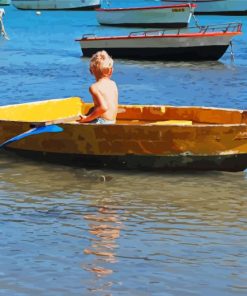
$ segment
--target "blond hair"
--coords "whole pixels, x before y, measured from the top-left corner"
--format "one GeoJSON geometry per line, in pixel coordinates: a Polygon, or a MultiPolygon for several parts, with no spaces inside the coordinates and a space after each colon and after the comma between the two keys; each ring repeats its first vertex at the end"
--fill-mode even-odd
{"type": "Polygon", "coordinates": [[[93,55],[90,61],[90,70],[93,74],[97,73],[102,76],[107,76],[111,75],[113,66],[113,60],[108,54],[105,50],[101,50],[103,51],[99,51],[93,55]]]}

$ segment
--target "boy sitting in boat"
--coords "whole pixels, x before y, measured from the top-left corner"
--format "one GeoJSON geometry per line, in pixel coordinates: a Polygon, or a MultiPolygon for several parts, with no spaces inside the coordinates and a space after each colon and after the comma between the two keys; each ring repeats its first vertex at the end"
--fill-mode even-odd
{"type": "Polygon", "coordinates": [[[113,60],[106,51],[99,51],[92,56],[90,63],[90,70],[91,74],[95,76],[96,82],[91,85],[89,89],[92,96],[94,102],[94,106],[87,115],[81,115],[78,121],[80,123],[85,123],[108,124],[114,124],[116,121],[118,106],[118,89],[116,84],[111,78],[113,71],[113,60]]]}

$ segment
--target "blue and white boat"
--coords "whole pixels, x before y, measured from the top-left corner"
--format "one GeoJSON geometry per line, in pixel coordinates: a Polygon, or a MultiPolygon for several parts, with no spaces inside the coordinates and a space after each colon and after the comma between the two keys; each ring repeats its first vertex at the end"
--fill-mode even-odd
{"type": "Polygon", "coordinates": [[[186,32],[177,29],[177,32],[169,32],[172,30],[161,30],[153,31],[133,32],[128,35],[122,36],[108,36],[98,37],[92,34],[84,34],[81,39],[76,39],[80,44],[83,56],[91,56],[99,50],[106,50],[109,54],[115,58],[122,58],[154,60],[165,60],[186,61],[190,60],[194,61],[211,60],[218,60],[225,52],[231,43],[232,38],[242,33],[242,25],[239,23],[229,23],[227,24],[210,25],[192,28],[186,32]]]}
{"type": "Polygon", "coordinates": [[[69,0],[71,1],[65,0],[12,0],[12,4],[18,9],[27,10],[89,10],[97,8],[101,7],[100,6],[101,0],[69,0]]]}
{"type": "Polygon", "coordinates": [[[6,6],[11,4],[11,0],[0,0],[0,6],[6,6]]]}
{"type": "Polygon", "coordinates": [[[245,0],[189,0],[191,1],[185,0],[161,0],[167,5],[171,5],[188,3],[189,2],[197,5],[196,9],[195,14],[203,14],[234,15],[246,15],[247,13],[247,1],[245,0]]]}
{"type": "Polygon", "coordinates": [[[157,27],[178,28],[187,27],[194,12],[196,5],[187,3],[187,4],[167,6],[154,6],[140,7],[118,8],[104,8],[96,9],[96,17],[98,21],[101,25],[117,26],[134,27],[157,27]]]}

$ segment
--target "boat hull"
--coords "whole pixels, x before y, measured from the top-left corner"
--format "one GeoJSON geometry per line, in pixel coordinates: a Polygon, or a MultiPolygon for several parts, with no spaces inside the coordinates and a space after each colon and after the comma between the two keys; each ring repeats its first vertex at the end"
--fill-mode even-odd
{"type": "Polygon", "coordinates": [[[180,22],[172,22],[166,23],[168,22],[162,23],[155,22],[149,23],[141,22],[143,23],[120,23],[116,24],[108,23],[99,23],[102,25],[116,27],[121,27],[140,28],[171,28],[169,29],[178,28],[183,28],[187,27],[189,23],[188,22],[184,22],[178,21],[180,22]]]}
{"type": "Polygon", "coordinates": [[[68,1],[64,0],[47,0],[49,1],[43,0],[12,0],[12,4],[18,9],[23,10],[89,10],[97,8],[101,7],[100,6],[100,0],[87,0],[83,1],[79,0],[68,1]]]}
{"type": "Polygon", "coordinates": [[[229,46],[232,35],[230,34],[226,34],[224,35],[201,35],[183,36],[181,35],[175,36],[147,37],[111,38],[113,39],[106,38],[92,39],[94,38],[87,39],[87,38],[79,40],[82,52],[84,56],[90,56],[99,50],[107,50],[107,52],[115,58],[147,59],[150,60],[171,60],[180,61],[191,60],[195,61],[208,60],[217,60],[221,58],[229,46]]]}
{"type": "MultiPolygon", "coordinates": [[[[246,0],[198,0],[194,1],[191,1],[191,3],[195,3],[197,6],[195,13],[196,14],[228,15],[246,15],[247,13],[247,4],[246,0]]],[[[171,1],[163,0],[164,3],[168,5],[183,4],[188,2],[185,0],[175,0],[171,1]]]]}
{"type": "Polygon", "coordinates": [[[98,168],[122,170],[129,170],[152,171],[162,172],[173,171],[222,171],[237,172],[245,170],[247,167],[247,154],[228,155],[198,156],[181,155],[177,156],[164,156],[122,155],[106,156],[104,155],[66,154],[36,151],[23,150],[10,148],[7,148],[6,151],[26,159],[38,161],[44,161],[49,163],[66,165],[69,166],[91,168],[98,168]]]}
{"type": "MultiPolygon", "coordinates": [[[[73,122],[59,124],[63,131],[55,133],[43,133],[30,136],[5,146],[7,150],[32,158],[41,158],[49,161],[74,165],[126,169],[161,170],[216,170],[239,171],[247,168],[247,112],[240,110],[221,109],[196,107],[151,106],[144,105],[120,105],[116,124],[103,125],[93,124],[80,124],[73,122]]],[[[77,114],[86,114],[92,105],[81,102],[80,98],[70,98],[0,107],[0,143],[27,131],[32,127],[34,122],[45,122],[55,119],[68,118],[77,114]]]]}
{"type": "Polygon", "coordinates": [[[149,27],[180,28],[187,27],[190,21],[192,15],[194,11],[195,6],[187,5],[177,5],[175,6],[161,6],[151,7],[129,8],[103,9],[96,9],[96,15],[97,21],[102,25],[114,26],[135,27],[149,27]]]}
{"type": "MultiPolygon", "coordinates": [[[[6,147],[17,154],[32,158],[42,159],[57,163],[83,166],[117,168],[122,169],[165,170],[211,170],[240,171],[247,168],[247,125],[215,125],[181,126],[177,125],[165,126],[151,126],[127,125],[119,123],[119,124],[106,126],[91,124],[62,124],[64,131],[50,135],[49,133],[32,136],[11,144],[6,147]]],[[[1,142],[30,129],[30,123],[6,122],[1,122],[1,142]]]]}
{"type": "Polygon", "coordinates": [[[152,50],[145,48],[145,49],[133,48],[110,48],[100,47],[96,49],[92,48],[82,49],[83,55],[90,57],[99,50],[106,50],[112,57],[117,58],[131,59],[146,60],[160,60],[183,61],[198,61],[217,60],[221,58],[227,49],[229,45],[220,45],[216,46],[195,47],[167,48],[152,48],[152,50]]]}

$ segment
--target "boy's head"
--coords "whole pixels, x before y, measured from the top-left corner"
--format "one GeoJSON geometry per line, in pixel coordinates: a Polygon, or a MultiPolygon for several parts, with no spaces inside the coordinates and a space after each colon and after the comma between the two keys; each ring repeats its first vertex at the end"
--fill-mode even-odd
{"type": "Polygon", "coordinates": [[[109,77],[112,75],[113,67],[113,59],[109,56],[107,52],[103,50],[104,51],[99,51],[93,55],[90,61],[90,72],[96,76],[99,77],[109,77]]]}

